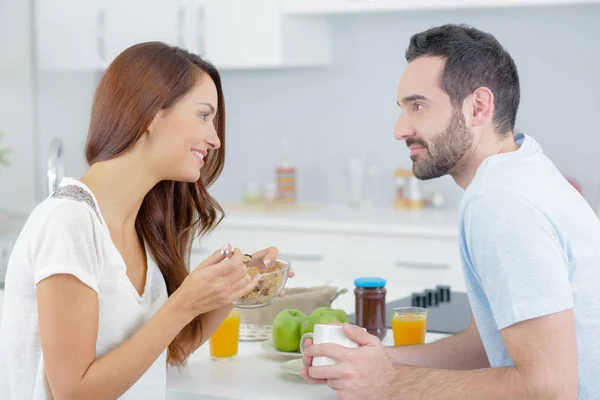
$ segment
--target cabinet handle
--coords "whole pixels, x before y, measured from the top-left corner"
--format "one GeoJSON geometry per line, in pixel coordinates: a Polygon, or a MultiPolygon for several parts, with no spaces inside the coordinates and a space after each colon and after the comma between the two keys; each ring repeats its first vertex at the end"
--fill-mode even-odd
{"type": "Polygon", "coordinates": [[[292,254],[280,253],[278,258],[282,260],[286,260],[291,262],[294,261],[301,261],[318,262],[323,261],[323,256],[321,255],[298,254],[292,254]]]}
{"type": "Polygon", "coordinates": [[[418,269],[433,270],[437,270],[450,269],[450,265],[448,264],[423,263],[415,262],[405,262],[397,261],[393,264],[399,268],[418,269]]]}
{"type": "Polygon", "coordinates": [[[206,56],[205,51],[205,25],[204,21],[205,19],[204,6],[200,6],[197,11],[196,16],[196,22],[195,26],[196,32],[196,46],[195,53],[199,54],[200,56],[204,57],[206,56]]]}
{"type": "Polygon", "coordinates": [[[106,13],[104,9],[100,9],[98,13],[97,19],[96,34],[96,40],[97,50],[99,58],[103,61],[106,56],[105,41],[105,31],[106,17],[106,13]]]}
{"type": "Polygon", "coordinates": [[[185,47],[185,7],[181,6],[178,11],[178,35],[177,42],[180,47],[185,47]]]}

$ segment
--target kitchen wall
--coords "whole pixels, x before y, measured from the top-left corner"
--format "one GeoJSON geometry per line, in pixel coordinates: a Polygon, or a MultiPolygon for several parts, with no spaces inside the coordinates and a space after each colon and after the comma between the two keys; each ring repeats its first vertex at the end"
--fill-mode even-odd
{"type": "Polygon", "coordinates": [[[8,168],[0,165],[0,210],[26,204],[31,205],[34,199],[35,183],[34,163],[35,143],[34,131],[33,76],[33,64],[31,46],[31,20],[30,13],[31,5],[29,1],[0,1],[0,37],[5,39],[0,41],[0,133],[5,134],[0,139],[0,148],[10,147],[9,159],[12,165],[8,168]]]}
{"type": "MultiPolygon", "coordinates": [[[[247,181],[265,183],[273,179],[274,164],[285,161],[281,152],[282,140],[289,140],[293,150],[289,158],[299,166],[299,199],[314,202],[345,203],[348,196],[347,158],[356,151],[370,163],[372,173],[378,178],[375,202],[380,205],[389,205],[393,194],[393,168],[411,166],[406,145],[393,139],[393,129],[398,112],[395,96],[396,86],[405,64],[403,54],[411,34],[434,25],[450,22],[465,22],[495,34],[515,58],[522,81],[522,99],[517,128],[534,136],[564,174],[573,177],[582,184],[585,195],[595,206],[600,200],[600,163],[598,155],[600,135],[596,122],[600,108],[600,77],[597,71],[600,60],[600,46],[596,40],[600,35],[600,5],[572,7],[425,12],[414,12],[398,14],[337,16],[333,18],[334,62],[328,68],[223,72],[228,114],[228,159],[222,178],[213,188],[213,193],[222,201],[240,201],[247,181]]],[[[82,155],[92,95],[98,76],[93,74],[43,73],[40,77],[39,92],[40,134],[43,153],[52,134],[66,140],[67,172],[72,175],[82,174],[85,167],[82,155]]],[[[449,204],[457,205],[461,192],[449,178],[425,183],[431,188],[444,191],[449,204]]]]}

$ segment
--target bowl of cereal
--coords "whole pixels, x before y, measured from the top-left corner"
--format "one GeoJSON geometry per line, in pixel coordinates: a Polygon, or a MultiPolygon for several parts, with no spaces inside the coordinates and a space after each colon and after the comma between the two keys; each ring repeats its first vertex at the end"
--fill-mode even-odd
{"type": "Polygon", "coordinates": [[[253,277],[260,274],[260,277],[254,289],[239,299],[234,301],[233,305],[238,308],[244,308],[248,309],[264,307],[274,302],[284,287],[287,281],[291,263],[283,260],[276,260],[272,266],[254,265],[251,263],[247,263],[249,276],[253,277]]]}

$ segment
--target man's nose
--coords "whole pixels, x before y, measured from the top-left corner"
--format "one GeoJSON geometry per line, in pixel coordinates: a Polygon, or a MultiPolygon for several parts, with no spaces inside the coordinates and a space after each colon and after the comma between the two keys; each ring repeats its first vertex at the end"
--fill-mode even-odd
{"type": "Polygon", "coordinates": [[[408,120],[408,118],[403,114],[401,114],[398,119],[394,131],[394,135],[395,139],[400,140],[405,140],[410,137],[415,136],[415,132],[408,120]]]}

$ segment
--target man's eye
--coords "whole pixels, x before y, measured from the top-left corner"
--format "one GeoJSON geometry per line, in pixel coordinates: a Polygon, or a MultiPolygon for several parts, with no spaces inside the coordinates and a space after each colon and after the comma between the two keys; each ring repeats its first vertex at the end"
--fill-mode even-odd
{"type": "Polygon", "coordinates": [[[423,108],[423,104],[419,103],[414,103],[413,107],[414,111],[418,111],[423,108]]]}

